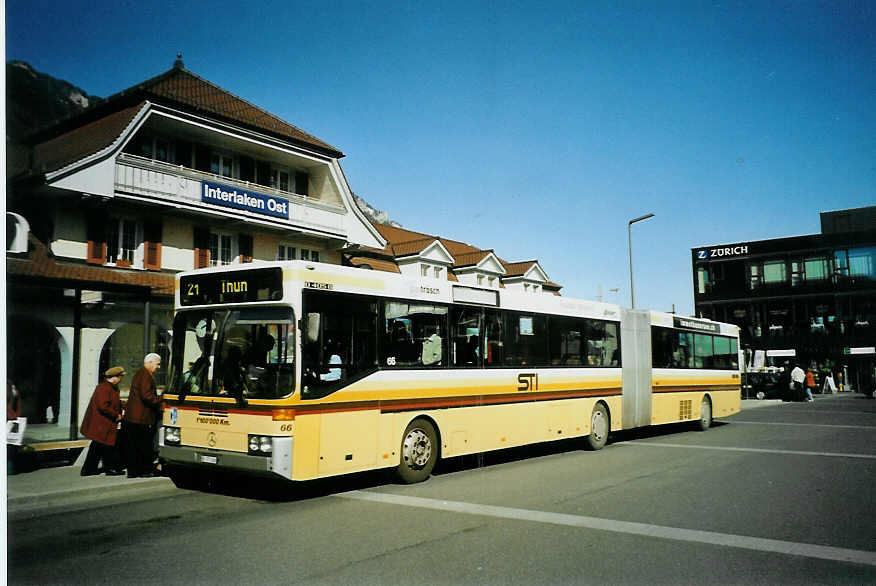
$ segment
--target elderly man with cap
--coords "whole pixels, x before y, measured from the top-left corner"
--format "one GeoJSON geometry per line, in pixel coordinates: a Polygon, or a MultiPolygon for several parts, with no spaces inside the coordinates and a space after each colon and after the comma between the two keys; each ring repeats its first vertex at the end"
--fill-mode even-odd
{"type": "Polygon", "coordinates": [[[118,425],[122,419],[122,407],[118,385],[126,373],[120,365],[107,370],[104,374],[104,380],[96,386],[84,416],[80,431],[82,435],[92,440],[81,473],[82,477],[99,474],[99,463],[103,461],[103,468],[107,475],[119,475],[124,473],[116,446],[118,425]]]}
{"type": "Polygon", "coordinates": [[[161,365],[161,357],[155,353],[149,353],[144,359],[144,364],[133,377],[124,416],[123,426],[125,437],[129,478],[153,476],[153,439],[156,424],[159,418],[162,398],[156,391],[156,385],[153,375],[161,365]]]}

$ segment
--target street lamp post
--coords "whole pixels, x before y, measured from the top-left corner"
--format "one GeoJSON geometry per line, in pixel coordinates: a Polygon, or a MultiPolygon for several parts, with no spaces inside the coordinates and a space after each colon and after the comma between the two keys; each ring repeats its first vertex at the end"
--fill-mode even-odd
{"type": "Polygon", "coordinates": [[[631,308],[635,310],[634,284],[633,283],[633,270],[631,236],[631,227],[634,223],[646,220],[654,216],[654,213],[649,213],[647,214],[628,221],[628,242],[629,250],[630,282],[631,304],[631,308]]]}

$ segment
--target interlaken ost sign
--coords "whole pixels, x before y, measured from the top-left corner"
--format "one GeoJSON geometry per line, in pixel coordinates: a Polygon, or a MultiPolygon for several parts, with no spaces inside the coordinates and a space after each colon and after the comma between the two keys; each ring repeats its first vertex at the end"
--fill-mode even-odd
{"type": "Polygon", "coordinates": [[[290,206],[288,200],[278,197],[265,195],[260,193],[241,190],[237,188],[203,180],[201,190],[201,201],[207,203],[220,206],[248,211],[278,218],[289,219],[290,206]]]}

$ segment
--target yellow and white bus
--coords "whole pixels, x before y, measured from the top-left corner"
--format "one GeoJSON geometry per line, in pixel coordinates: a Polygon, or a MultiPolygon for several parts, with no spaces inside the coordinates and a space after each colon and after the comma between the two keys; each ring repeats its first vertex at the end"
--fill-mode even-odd
{"type": "Polygon", "coordinates": [[[602,449],[612,431],[650,425],[689,421],[704,431],[715,418],[739,412],[741,397],[737,326],[556,296],[477,287],[307,261],[286,261],[202,270],[178,274],[169,385],[165,397],[160,454],[171,478],[180,485],[205,471],[230,470],[294,480],[307,480],[379,468],[394,468],[400,481],[411,483],[427,479],[438,459],[554,440],[582,438],[591,449],[602,449]]]}

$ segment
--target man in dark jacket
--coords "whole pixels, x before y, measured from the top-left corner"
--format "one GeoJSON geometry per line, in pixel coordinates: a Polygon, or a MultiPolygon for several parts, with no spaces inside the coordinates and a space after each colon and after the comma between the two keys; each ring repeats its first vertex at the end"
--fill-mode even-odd
{"type": "Polygon", "coordinates": [[[116,447],[118,423],[122,420],[122,408],[118,386],[125,372],[120,365],[106,371],[102,382],[98,384],[93,393],[80,428],[82,435],[92,440],[81,473],[82,477],[99,474],[99,463],[103,461],[103,468],[107,475],[119,475],[124,473],[116,447]]]}
{"type": "Polygon", "coordinates": [[[161,359],[158,354],[150,353],[144,359],[144,366],[139,369],[132,380],[124,417],[123,425],[128,463],[128,478],[153,477],[153,437],[159,416],[162,397],[156,393],[156,384],[153,377],[154,372],[160,367],[161,359]]]}

